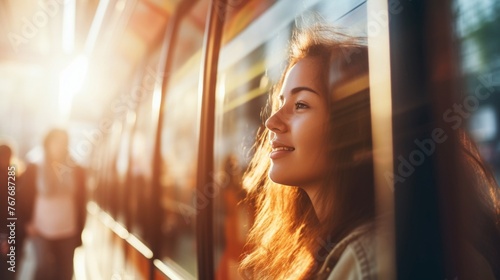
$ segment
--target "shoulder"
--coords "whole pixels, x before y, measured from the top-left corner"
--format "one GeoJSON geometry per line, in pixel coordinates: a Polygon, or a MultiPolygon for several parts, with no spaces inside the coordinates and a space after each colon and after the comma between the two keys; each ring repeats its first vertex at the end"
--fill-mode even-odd
{"type": "Polygon", "coordinates": [[[323,279],[333,280],[340,279],[352,280],[359,279],[376,279],[375,246],[375,238],[373,226],[370,223],[359,227],[354,230],[333,248],[333,249],[329,254],[320,272],[320,274],[324,275],[323,279]]]}

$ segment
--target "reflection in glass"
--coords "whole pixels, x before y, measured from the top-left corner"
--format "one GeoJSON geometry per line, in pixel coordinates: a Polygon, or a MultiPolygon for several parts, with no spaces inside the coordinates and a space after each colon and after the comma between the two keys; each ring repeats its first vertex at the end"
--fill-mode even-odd
{"type": "Polygon", "coordinates": [[[459,41],[460,39],[462,72],[467,97],[463,105],[469,130],[477,144],[482,156],[492,167],[497,180],[500,179],[500,136],[497,132],[499,128],[500,98],[499,99],[500,85],[500,28],[500,2],[493,0],[455,0],[456,12],[456,28],[459,41]]]}

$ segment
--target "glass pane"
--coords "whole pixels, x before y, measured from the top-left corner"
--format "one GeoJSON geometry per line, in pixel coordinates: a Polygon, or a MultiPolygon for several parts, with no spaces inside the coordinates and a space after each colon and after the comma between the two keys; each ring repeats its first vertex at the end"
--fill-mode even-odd
{"type": "Polygon", "coordinates": [[[207,12],[209,1],[199,1],[182,20],[178,30],[179,38],[174,49],[173,73],[170,78],[170,84],[166,91],[166,98],[163,105],[165,110],[163,123],[161,148],[162,164],[161,182],[162,186],[161,202],[163,221],[161,225],[161,259],[167,263],[176,262],[183,270],[196,278],[196,239],[195,228],[196,206],[195,202],[196,194],[196,181],[198,138],[198,90],[203,40],[207,12]]]}
{"type": "Polygon", "coordinates": [[[252,156],[252,149],[258,130],[264,128],[261,113],[265,106],[271,86],[277,83],[283,69],[288,42],[297,24],[309,24],[318,14],[334,25],[339,26],[352,35],[361,36],[366,35],[366,9],[364,1],[328,1],[308,1],[297,5],[292,1],[254,1],[237,7],[236,11],[230,6],[224,32],[225,43],[220,56],[217,95],[217,105],[215,161],[216,171],[213,178],[219,194],[215,197],[214,222],[216,259],[215,263],[216,279],[240,279],[237,270],[243,251],[249,229],[253,223],[254,209],[244,199],[246,194],[241,185],[242,176],[252,156]],[[245,15],[253,19],[252,23],[238,25],[245,15]]]}
{"type": "Polygon", "coordinates": [[[126,207],[129,217],[129,224],[130,232],[138,237],[149,246],[151,245],[152,234],[151,229],[152,207],[144,207],[154,200],[152,192],[152,183],[151,185],[153,154],[157,122],[153,118],[153,99],[154,83],[156,79],[154,69],[158,59],[158,53],[156,53],[142,71],[143,76],[140,83],[133,88],[131,94],[132,99],[138,105],[137,114],[131,141],[130,164],[129,168],[128,181],[127,202],[126,207]]]}
{"type": "Polygon", "coordinates": [[[135,112],[129,111],[126,118],[123,123],[123,131],[115,137],[120,137],[116,140],[119,141],[118,150],[116,156],[116,175],[115,188],[117,188],[114,192],[110,194],[112,199],[118,200],[113,204],[116,204],[118,209],[118,215],[116,220],[124,225],[126,223],[127,209],[125,201],[126,190],[127,186],[127,174],[130,162],[130,142],[133,125],[133,121],[135,117],[135,112]]]}
{"type": "Polygon", "coordinates": [[[492,167],[497,180],[500,179],[500,136],[499,132],[500,124],[500,100],[498,96],[500,81],[500,28],[500,2],[492,0],[455,0],[457,11],[457,31],[461,44],[461,55],[463,78],[465,80],[467,96],[462,105],[465,111],[463,120],[468,122],[468,129],[477,144],[482,156],[492,167]]]}

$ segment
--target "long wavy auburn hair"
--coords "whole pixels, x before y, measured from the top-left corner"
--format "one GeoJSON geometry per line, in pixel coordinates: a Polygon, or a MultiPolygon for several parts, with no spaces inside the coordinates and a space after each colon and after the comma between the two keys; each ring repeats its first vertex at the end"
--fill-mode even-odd
{"type": "Polygon", "coordinates": [[[242,276],[249,279],[300,279],[312,277],[326,257],[327,253],[339,240],[356,227],[372,219],[374,215],[374,197],[373,168],[371,156],[371,132],[368,88],[340,100],[337,93],[354,79],[368,75],[368,60],[366,47],[360,44],[361,40],[345,35],[326,25],[315,25],[304,30],[295,32],[292,39],[288,64],[280,80],[272,91],[268,105],[274,113],[278,108],[278,96],[286,73],[300,60],[306,58],[320,58],[322,88],[328,102],[329,115],[328,136],[330,162],[328,176],[325,176],[324,186],[318,195],[320,208],[326,217],[319,220],[307,194],[299,187],[276,184],[267,177],[270,166],[269,153],[271,149],[269,142],[269,130],[264,130],[258,138],[255,154],[244,177],[243,184],[249,194],[248,198],[255,204],[257,214],[247,244],[251,251],[241,262],[240,269],[242,276]]]}

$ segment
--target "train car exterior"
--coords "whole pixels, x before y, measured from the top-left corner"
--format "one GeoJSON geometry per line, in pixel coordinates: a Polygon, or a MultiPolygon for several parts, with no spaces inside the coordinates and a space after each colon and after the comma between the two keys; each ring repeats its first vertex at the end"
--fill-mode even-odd
{"type": "MultiPolygon", "coordinates": [[[[414,252],[440,254],[433,246],[442,246],[439,240],[443,232],[436,218],[427,228],[428,219],[423,212],[418,212],[419,205],[441,198],[429,189],[416,188],[421,182],[414,178],[426,178],[426,185],[439,186],[439,177],[432,172],[434,165],[447,169],[433,159],[426,162],[416,175],[406,177],[395,190],[396,181],[388,181],[387,173],[397,174],[399,155],[406,155],[414,151],[405,144],[426,135],[427,121],[440,118],[431,112],[445,95],[435,99],[428,94],[437,92],[431,77],[423,75],[419,59],[428,59],[429,65],[439,66],[440,59],[428,53],[425,44],[448,44],[447,39],[437,40],[430,29],[419,28],[428,24],[438,25],[452,18],[426,17],[432,8],[448,14],[453,1],[444,1],[441,5],[423,1],[340,0],[310,0],[304,1],[276,0],[198,0],[179,2],[169,17],[162,34],[152,47],[146,48],[123,91],[133,101],[131,106],[115,107],[122,113],[111,116],[110,132],[92,153],[90,187],[92,199],[88,207],[89,216],[83,237],[84,245],[76,256],[86,263],[83,274],[90,279],[240,279],[237,269],[253,219],[253,205],[243,202],[246,194],[241,185],[241,178],[251,156],[256,135],[264,128],[261,114],[272,86],[276,83],[283,68],[287,45],[295,28],[308,25],[319,19],[340,27],[345,33],[365,38],[370,57],[370,73],[360,73],[355,80],[342,86],[342,104],[348,113],[350,106],[371,106],[374,135],[374,154],[379,211],[395,211],[399,214],[387,221],[394,224],[392,242],[381,244],[385,249],[392,252],[387,260],[395,270],[386,272],[382,279],[417,279],[431,275],[446,275],[444,266],[430,259],[411,264],[408,260],[414,252]],[[370,94],[371,104],[359,104],[357,97],[370,94]],[[418,231],[419,226],[426,228],[425,238],[406,229],[418,231]],[[416,71],[403,75],[405,65],[410,65],[416,71]],[[419,105],[414,108],[405,108],[407,100],[419,105]],[[414,42],[410,34],[419,34],[419,42],[414,42]],[[409,199],[409,195],[416,195],[420,200],[416,202],[409,199]],[[418,266],[432,267],[427,271],[419,271],[418,266]],[[417,119],[424,115],[423,123],[410,122],[417,119]],[[409,240],[415,240],[413,245],[401,246],[409,240]],[[428,84],[430,88],[419,88],[420,84],[428,84]],[[408,224],[407,217],[412,217],[413,225],[408,224]],[[413,134],[411,127],[420,128],[413,134]]],[[[451,36],[452,30],[442,30],[443,34],[451,36]]],[[[497,91],[497,85],[489,88],[497,91]]]]}
{"type": "MultiPolygon", "coordinates": [[[[252,223],[253,211],[251,205],[238,204],[246,196],[239,181],[248,162],[255,137],[262,124],[260,113],[267,100],[267,94],[282,70],[286,46],[295,26],[306,25],[320,17],[329,22],[345,27],[345,31],[355,36],[366,36],[366,1],[342,1],[338,3],[327,1],[305,1],[299,5],[286,1],[199,1],[179,5],[169,24],[175,30],[165,30],[164,42],[145,56],[127,87],[136,91],[142,88],[147,96],[117,119],[103,146],[94,152],[93,163],[96,168],[92,176],[94,200],[89,207],[89,228],[106,234],[88,236],[87,256],[104,246],[106,254],[86,260],[103,279],[118,277],[125,279],[188,279],[192,278],[215,279],[238,279],[237,267],[244,247],[247,232],[252,223]],[[213,154],[208,160],[214,163],[207,182],[211,184],[207,189],[196,188],[197,175],[200,171],[200,123],[202,118],[200,108],[205,97],[199,93],[200,84],[207,81],[202,78],[203,64],[210,46],[208,37],[217,37],[218,43],[212,51],[218,53],[218,65],[212,83],[215,90],[211,106],[214,113],[212,127],[213,154]],[[211,229],[200,229],[199,221],[204,212],[210,214],[211,229]],[[200,258],[201,252],[196,240],[207,243],[210,259],[200,258]],[[213,230],[213,242],[197,238],[213,230]],[[102,267],[105,258],[117,260],[110,266],[102,267]],[[219,33],[210,33],[209,24],[218,25],[219,33]],[[152,81],[152,86],[145,88],[147,83],[152,81]],[[200,271],[201,261],[205,269],[200,271]]],[[[364,87],[368,87],[367,78],[364,87]]]]}

